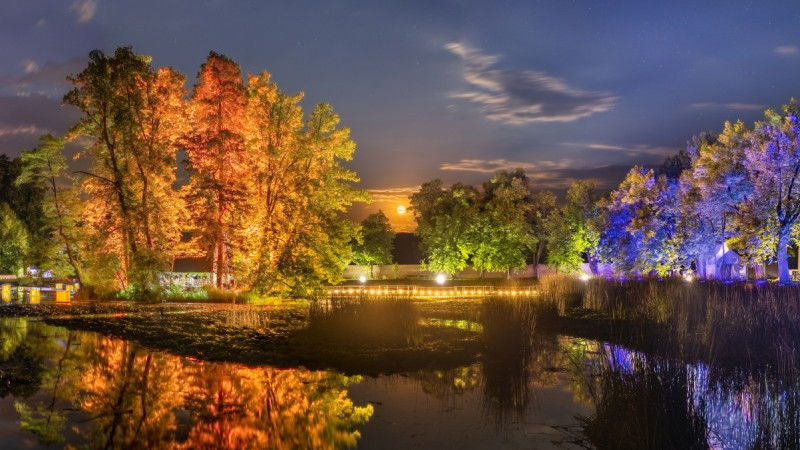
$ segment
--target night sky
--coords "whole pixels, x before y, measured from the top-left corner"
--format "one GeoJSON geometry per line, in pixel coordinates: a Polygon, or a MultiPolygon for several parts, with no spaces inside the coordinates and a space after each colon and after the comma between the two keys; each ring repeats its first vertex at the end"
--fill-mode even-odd
{"type": "Polygon", "coordinates": [[[740,118],[751,124],[769,107],[777,108],[800,93],[800,2],[794,1],[531,1],[293,1],[289,2],[168,0],[126,2],[97,0],[3,2],[0,14],[0,152],[13,156],[35,145],[42,133],[62,134],[77,118],[77,111],[59,105],[70,86],[64,77],[82,71],[93,48],[112,53],[116,47],[131,45],[135,52],[152,56],[154,67],[171,66],[185,74],[189,91],[210,50],[232,57],[245,72],[269,71],[280,88],[288,94],[304,90],[307,111],[317,102],[330,102],[358,144],[352,167],[375,199],[371,206],[355,210],[355,219],[381,207],[399,230],[408,230],[410,214],[399,216],[396,210],[419,185],[434,178],[478,184],[500,169],[525,168],[533,189],[564,190],[574,179],[595,178],[603,188],[614,188],[632,165],[653,165],[681,149],[693,134],[720,130],[724,121],[740,118]]]}

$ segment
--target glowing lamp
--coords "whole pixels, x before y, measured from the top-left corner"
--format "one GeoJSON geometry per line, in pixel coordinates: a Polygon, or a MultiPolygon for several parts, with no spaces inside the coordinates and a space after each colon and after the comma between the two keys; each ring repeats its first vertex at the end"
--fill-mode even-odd
{"type": "Polygon", "coordinates": [[[365,283],[367,281],[367,277],[365,275],[361,275],[359,278],[359,280],[361,283],[365,283]]]}
{"type": "Polygon", "coordinates": [[[444,284],[446,280],[446,276],[445,275],[440,273],[436,275],[436,282],[439,284],[444,284]]]}

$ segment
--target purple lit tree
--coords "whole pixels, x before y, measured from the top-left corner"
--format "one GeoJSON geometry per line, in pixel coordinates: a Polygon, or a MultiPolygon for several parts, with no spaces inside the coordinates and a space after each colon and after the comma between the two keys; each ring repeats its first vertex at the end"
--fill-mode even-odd
{"type": "Polygon", "coordinates": [[[788,263],[787,247],[793,237],[800,212],[800,125],[798,121],[798,104],[793,100],[783,107],[783,114],[770,110],[765,111],[765,120],[756,124],[751,143],[745,151],[744,165],[752,182],[753,194],[750,205],[752,210],[759,215],[768,214],[757,223],[763,230],[777,237],[775,253],[778,262],[779,282],[784,283],[790,282],[788,263]]]}
{"type": "Polygon", "coordinates": [[[748,172],[744,164],[746,148],[750,145],[749,132],[741,120],[734,123],[726,122],[723,130],[718,136],[704,135],[694,140],[689,146],[688,150],[692,160],[692,171],[683,177],[684,189],[684,207],[686,214],[696,217],[693,243],[693,247],[690,252],[696,256],[698,272],[706,276],[706,262],[712,259],[715,267],[714,276],[721,277],[723,260],[718,249],[727,249],[727,240],[733,238],[738,238],[740,233],[740,224],[744,222],[742,205],[751,198],[753,189],[748,172]]]}

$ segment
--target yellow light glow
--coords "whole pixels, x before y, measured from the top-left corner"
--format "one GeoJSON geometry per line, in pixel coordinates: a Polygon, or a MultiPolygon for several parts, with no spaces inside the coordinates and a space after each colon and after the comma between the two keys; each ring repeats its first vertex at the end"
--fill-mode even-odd
{"type": "Polygon", "coordinates": [[[397,207],[397,213],[401,215],[405,214],[406,210],[405,206],[401,205],[397,207]]]}

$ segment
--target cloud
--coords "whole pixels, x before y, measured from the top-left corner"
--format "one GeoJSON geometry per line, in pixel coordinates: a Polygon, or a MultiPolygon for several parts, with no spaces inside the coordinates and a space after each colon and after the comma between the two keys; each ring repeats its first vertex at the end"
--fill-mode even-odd
{"type": "Polygon", "coordinates": [[[690,107],[698,109],[720,109],[743,110],[762,110],[767,109],[767,106],[762,104],[744,103],[738,103],[736,102],[730,103],[706,102],[692,103],[690,107]]]}
{"type": "Polygon", "coordinates": [[[38,139],[41,134],[51,133],[57,135],[61,135],[80,118],[80,112],[74,107],[62,107],[59,99],[55,99],[45,96],[32,94],[24,96],[0,96],[0,153],[5,153],[12,157],[18,155],[22,150],[32,148],[38,145],[38,139]]]}
{"type": "Polygon", "coordinates": [[[416,224],[413,213],[410,209],[410,197],[421,189],[420,185],[408,187],[394,187],[378,189],[366,189],[372,199],[372,204],[368,205],[355,205],[350,208],[349,214],[353,220],[360,221],[369,214],[381,210],[388,217],[392,229],[396,232],[412,232],[416,228],[416,224]],[[406,212],[402,214],[398,213],[397,207],[401,205],[406,208],[406,212]]]}
{"type": "Polygon", "coordinates": [[[76,14],[78,23],[86,23],[92,20],[96,13],[98,4],[98,0],[77,0],[72,3],[70,10],[76,14]]]}
{"type": "Polygon", "coordinates": [[[614,105],[616,98],[608,93],[584,91],[570,87],[565,82],[542,72],[510,69],[499,70],[490,68],[498,61],[498,56],[486,55],[461,43],[450,43],[444,47],[464,60],[463,76],[470,88],[465,92],[455,94],[454,97],[467,99],[481,106],[489,119],[507,124],[518,125],[540,122],[569,122],[598,113],[610,110],[614,105]]]}
{"type": "Polygon", "coordinates": [[[421,186],[415,186],[411,187],[392,188],[376,189],[366,189],[374,203],[383,202],[401,204],[406,204],[409,197],[420,190],[421,186]]]}
{"type": "Polygon", "coordinates": [[[601,143],[601,142],[564,142],[559,145],[575,148],[581,150],[587,149],[610,152],[624,153],[630,156],[652,155],[661,156],[668,156],[678,152],[681,148],[665,146],[656,146],[645,144],[625,145],[601,143]]]}
{"type": "Polygon", "coordinates": [[[440,166],[440,170],[449,171],[458,171],[488,173],[493,173],[503,170],[512,170],[520,168],[526,171],[545,170],[558,169],[568,167],[572,162],[571,160],[551,161],[541,161],[536,163],[511,161],[504,159],[485,160],[481,159],[463,159],[456,163],[445,163],[440,166]]]}
{"type": "Polygon", "coordinates": [[[49,61],[41,66],[31,59],[24,60],[20,63],[26,73],[22,77],[15,79],[6,79],[0,80],[0,88],[4,88],[19,96],[31,95],[31,92],[43,92],[60,99],[71,86],[66,77],[80,73],[87,65],[88,58],[78,57],[62,62],[49,61]]]}
{"type": "Polygon", "coordinates": [[[25,72],[25,74],[28,74],[39,71],[39,67],[37,63],[31,60],[27,59],[23,61],[22,61],[21,65],[23,68],[25,72]]]}
{"type": "Polygon", "coordinates": [[[21,135],[34,135],[38,136],[46,133],[50,130],[43,128],[41,128],[35,125],[19,125],[15,127],[8,127],[4,128],[0,127],[0,137],[12,136],[21,135]]]}
{"type": "Polygon", "coordinates": [[[773,49],[773,52],[780,55],[788,56],[795,55],[800,53],[800,49],[796,46],[792,45],[785,45],[783,46],[778,46],[773,49]]]}

